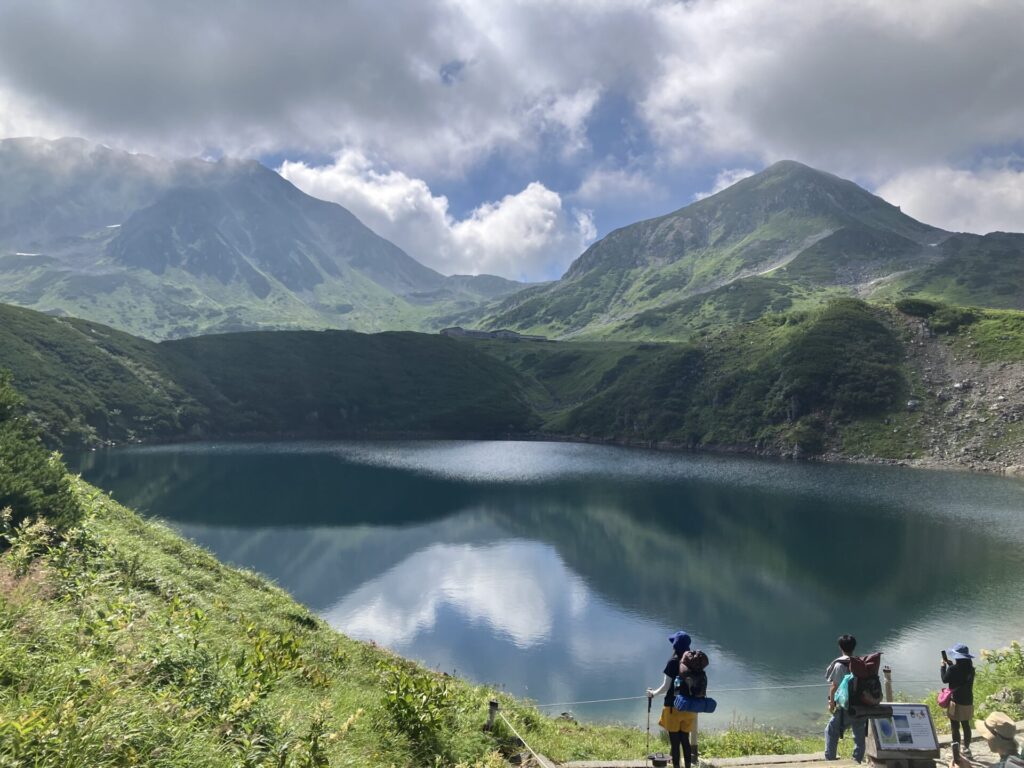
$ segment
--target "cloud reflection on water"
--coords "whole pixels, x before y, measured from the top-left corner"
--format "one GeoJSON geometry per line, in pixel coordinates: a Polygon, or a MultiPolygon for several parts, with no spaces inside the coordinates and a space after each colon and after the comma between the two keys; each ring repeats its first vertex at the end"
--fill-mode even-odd
{"type": "Polygon", "coordinates": [[[483,622],[494,632],[510,639],[517,648],[526,649],[550,640],[556,610],[571,615],[579,613],[579,593],[586,593],[578,577],[566,569],[552,548],[536,546],[528,542],[512,541],[486,546],[435,544],[416,552],[396,566],[346,595],[323,614],[330,623],[353,637],[375,641],[389,647],[411,644],[418,634],[434,630],[440,609],[445,606],[455,609],[469,623],[483,622]]]}

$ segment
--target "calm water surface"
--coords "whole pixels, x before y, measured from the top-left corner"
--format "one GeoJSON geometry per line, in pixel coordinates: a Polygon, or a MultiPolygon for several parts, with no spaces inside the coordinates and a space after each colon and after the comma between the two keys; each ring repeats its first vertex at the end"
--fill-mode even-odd
{"type": "Polygon", "coordinates": [[[862,651],[882,650],[898,688],[915,695],[937,687],[938,650],[960,641],[974,648],[999,646],[1024,635],[1024,483],[999,478],[883,467],[827,466],[684,455],[564,443],[470,442],[346,442],[166,446],[88,454],[78,465],[86,479],[112,492],[118,500],[162,519],[229,562],[261,570],[347,635],[374,641],[435,667],[504,688],[585,720],[645,721],[643,699],[590,704],[562,703],[643,696],[644,687],[659,684],[671,631],[685,627],[712,658],[709,676],[720,711],[701,720],[713,728],[737,719],[808,728],[821,717],[826,691],[818,685],[840,632],[856,633],[862,651]]]}

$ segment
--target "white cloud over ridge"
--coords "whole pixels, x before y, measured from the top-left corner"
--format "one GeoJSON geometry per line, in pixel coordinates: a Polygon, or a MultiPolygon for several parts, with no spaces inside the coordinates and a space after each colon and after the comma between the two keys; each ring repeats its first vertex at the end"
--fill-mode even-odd
{"type": "Polygon", "coordinates": [[[953,231],[962,231],[983,234],[995,231],[1014,232],[1024,231],[1024,171],[1011,167],[986,168],[975,171],[951,169],[947,167],[926,167],[905,172],[888,181],[877,190],[878,194],[888,201],[901,206],[903,212],[922,221],[953,231]]]}
{"type": "Polygon", "coordinates": [[[360,153],[350,149],[337,155],[332,165],[317,167],[286,161],[279,170],[282,176],[312,196],[339,203],[350,210],[368,226],[423,263],[445,274],[495,274],[514,279],[526,280],[559,276],[569,264],[594,238],[596,233],[588,211],[563,208],[561,196],[535,181],[516,194],[508,194],[500,200],[482,203],[466,217],[458,220],[451,214],[447,197],[433,194],[425,181],[395,170],[378,170],[370,160],[360,153]]]}
{"type": "Polygon", "coordinates": [[[711,189],[701,192],[695,193],[694,200],[700,200],[720,192],[745,178],[754,175],[755,171],[745,168],[734,168],[730,169],[724,169],[717,174],[711,189]]]}

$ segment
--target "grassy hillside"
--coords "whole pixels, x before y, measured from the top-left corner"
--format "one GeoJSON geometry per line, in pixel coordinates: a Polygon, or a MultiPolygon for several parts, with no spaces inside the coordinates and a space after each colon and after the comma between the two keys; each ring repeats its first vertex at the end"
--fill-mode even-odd
{"type": "Polygon", "coordinates": [[[902,343],[883,312],[853,299],[839,299],[819,308],[772,315],[705,336],[693,343],[574,342],[549,345],[501,345],[492,341],[481,346],[510,364],[537,385],[527,390],[545,420],[543,431],[560,435],[642,442],[665,442],[694,447],[729,447],[770,452],[818,453],[828,447],[836,435],[836,426],[893,410],[907,390],[902,343]]]}
{"type": "MultiPolygon", "coordinates": [[[[1024,426],[1024,391],[1015,367],[1024,365],[1024,312],[956,307],[918,299],[900,300],[897,308],[844,298],[818,303],[790,293],[795,306],[725,327],[695,327],[691,343],[584,341],[549,343],[469,340],[402,332],[369,335],[340,331],[224,334],[154,344],[95,324],[0,306],[0,370],[9,369],[51,445],[73,446],[136,440],[241,437],[450,437],[555,436],[801,455],[826,452],[850,456],[991,463],[991,467],[1024,465],[1024,449],[1014,443],[1024,426]]],[[[758,314],[764,302],[779,298],[753,278],[707,295],[703,312],[758,314]]]]}
{"type": "Polygon", "coordinates": [[[95,323],[72,319],[61,319],[12,306],[0,305],[0,369],[12,371],[15,386],[25,395],[31,417],[38,423],[49,445],[93,444],[102,440],[127,441],[139,436],[168,437],[187,433],[192,426],[208,417],[208,412],[176,383],[156,344],[95,323]]]}
{"type": "Polygon", "coordinates": [[[0,370],[11,370],[16,387],[26,394],[28,409],[51,445],[87,445],[105,441],[123,442],[137,439],[245,435],[429,434],[490,436],[531,430],[537,423],[520,390],[516,372],[477,349],[440,336],[408,333],[369,335],[341,331],[228,334],[155,344],[95,323],[53,317],[0,304],[0,370]]]}
{"type": "Polygon", "coordinates": [[[895,297],[910,295],[952,304],[1007,309],[1024,309],[1024,234],[995,232],[987,235],[958,234],[944,241],[940,249],[941,260],[924,269],[897,276],[878,292],[880,296],[895,297]]]}
{"type": "Polygon", "coordinates": [[[344,331],[239,334],[199,337],[160,344],[162,354],[187,389],[212,410],[205,431],[220,435],[304,433],[311,435],[436,434],[489,436],[530,431],[537,423],[513,370],[476,349],[444,336],[399,332],[367,335],[344,331]]]}

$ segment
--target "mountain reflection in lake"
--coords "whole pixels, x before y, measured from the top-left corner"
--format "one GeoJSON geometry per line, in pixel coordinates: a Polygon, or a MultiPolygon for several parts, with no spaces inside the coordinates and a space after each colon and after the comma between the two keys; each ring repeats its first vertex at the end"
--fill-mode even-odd
{"type": "MultiPolygon", "coordinates": [[[[721,705],[706,727],[725,726],[734,716],[790,726],[809,725],[823,710],[825,688],[777,688],[819,683],[839,633],[854,632],[863,651],[882,650],[899,689],[916,694],[937,687],[938,649],[963,641],[973,648],[994,647],[1024,635],[1024,483],[998,478],[882,467],[848,467],[695,456],[563,443],[471,442],[406,442],[167,446],[88,454],[79,460],[84,477],[129,505],[159,516],[227,561],[264,572],[342,631],[422,661],[545,703],[637,696],[659,681],[671,631],[685,627],[712,657],[709,678],[721,705]],[[773,689],[753,692],[721,690],[753,687],[773,689]]],[[[582,719],[643,722],[646,704],[641,700],[565,707],[582,719]]]]}

